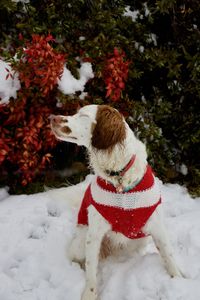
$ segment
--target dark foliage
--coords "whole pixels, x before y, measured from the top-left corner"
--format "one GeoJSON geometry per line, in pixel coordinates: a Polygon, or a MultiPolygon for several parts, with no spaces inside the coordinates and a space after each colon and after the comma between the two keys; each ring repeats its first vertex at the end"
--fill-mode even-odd
{"type": "MultiPolygon", "coordinates": [[[[83,60],[92,62],[95,78],[87,84],[86,89],[88,93],[87,103],[109,103],[119,109],[126,117],[135,132],[146,144],[149,152],[149,160],[160,177],[166,181],[178,181],[185,184],[197,194],[199,192],[200,172],[199,152],[200,148],[200,113],[199,109],[200,89],[200,0],[186,0],[178,1],[172,0],[140,1],[79,0],[75,1],[57,0],[30,0],[30,3],[24,4],[20,2],[16,3],[6,0],[1,0],[0,11],[0,34],[1,56],[6,57],[12,56],[20,45],[18,37],[19,33],[29,40],[33,33],[48,35],[50,32],[56,39],[57,43],[56,48],[63,53],[67,53],[67,65],[76,77],[78,62],[75,58],[79,55],[83,60]],[[129,64],[129,71],[127,79],[118,101],[112,101],[112,98],[106,97],[107,90],[105,84],[104,72],[106,62],[113,52],[116,47],[121,53],[125,53],[126,60],[129,64]],[[127,6],[133,11],[137,11],[134,21],[129,17],[123,15],[127,6]],[[181,174],[183,165],[187,166],[188,171],[186,175],[181,174]]],[[[83,105],[77,94],[71,97],[60,95],[60,100],[72,111],[72,106],[83,105]]],[[[68,153],[69,158],[72,153],[68,153]]]]}

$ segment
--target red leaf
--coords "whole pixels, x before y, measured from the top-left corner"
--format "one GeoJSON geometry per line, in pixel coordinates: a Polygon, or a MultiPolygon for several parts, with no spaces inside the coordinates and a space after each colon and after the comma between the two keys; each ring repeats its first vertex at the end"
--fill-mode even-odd
{"type": "Polygon", "coordinates": [[[20,41],[22,41],[23,40],[23,36],[20,32],[18,36],[20,41]]]}

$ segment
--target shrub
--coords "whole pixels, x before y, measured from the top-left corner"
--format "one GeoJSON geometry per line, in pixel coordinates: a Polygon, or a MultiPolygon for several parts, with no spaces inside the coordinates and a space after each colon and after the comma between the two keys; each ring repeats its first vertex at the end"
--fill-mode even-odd
{"type": "Polygon", "coordinates": [[[50,46],[49,42],[54,40],[50,34],[46,37],[34,34],[32,38],[31,42],[26,42],[25,48],[19,49],[20,53],[22,50],[20,61],[16,63],[16,69],[19,73],[19,78],[23,88],[29,89],[29,92],[34,89],[38,88],[41,96],[46,97],[53,89],[57,84],[58,80],[61,76],[64,68],[65,56],[59,53],[56,53],[54,49],[50,46]]]}
{"type": "Polygon", "coordinates": [[[103,71],[103,76],[105,83],[107,92],[106,94],[106,98],[110,98],[112,102],[118,101],[120,100],[121,92],[125,87],[125,81],[127,80],[128,74],[128,68],[129,62],[125,60],[125,53],[120,53],[118,49],[114,47],[114,53],[107,59],[105,63],[105,67],[103,71]]]}
{"type": "MultiPolygon", "coordinates": [[[[87,84],[86,89],[88,96],[85,103],[79,98],[78,94],[67,96],[60,95],[60,102],[64,103],[68,112],[70,105],[80,106],[87,102],[100,104],[108,103],[117,108],[126,116],[129,123],[140,138],[146,143],[149,154],[149,159],[159,176],[166,181],[179,181],[198,191],[200,179],[199,164],[198,156],[200,136],[199,113],[198,104],[200,96],[200,55],[199,22],[200,4],[198,0],[182,1],[161,0],[157,1],[149,0],[136,1],[110,0],[94,1],[82,0],[73,1],[57,0],[42,1],[36,0],[27,3],[6,1],[0,9],[1,24],[0,41],[3,48],[1,52],[3,56],[13,55],[21,42],[18,38],[18,34],[22,33],[25,38],[29,38],[33,34],[47,34],[51,32],[57,42],[56,48],[60,51],[68,54],[67,59],[68,66],[74,75],[78,76],[77,71],[80,61],[77,56],[83,60],[92,62],[95,75],[94,79],[87,84]],[[107,67],[112,57],[126,65],[124,72],[116,65],[116,69],[120,72],[122,81],[117,83],[113,71],[107,67]],[[118,49],[118,59],[114,53],[114,49],[118,49]],[[126,78],[127,66],[128,68],[128,77],[126,78]]],[[[46,99],[42,98],[42,102],[55,109],[56,97],[52,90],[46,99]]],[[[6,155],[8,149],[4,146],[2,157],[6,155]]]]}
{"type": "Polygon", "coordinates": [[[2,172],[6,173],[10,185],[20,182],[24,186],[33,180],[35,176],[45,170],[47,164],[51,159],[50,149],[54,148],[57,143],[50,129],[49,120],[49,115],[55,110],[56,104],[54,94],[54,90],[63,71],[64,63],[65,59],[64,55],[58,53],[50,46],[49,42],[53,40],[50,34],[46,37],[33,34],[31,42],[25,42],[25,46],[19,47],[17,51],[18,55],[13,62],[13,68],[19,73],[19,77],[21,84],[21,89],[16,100],[12,100],[8,105],[0,105],[1,112],[0,127],[0,142],[1,146],[0,155],[0,165],[2,172]]]}

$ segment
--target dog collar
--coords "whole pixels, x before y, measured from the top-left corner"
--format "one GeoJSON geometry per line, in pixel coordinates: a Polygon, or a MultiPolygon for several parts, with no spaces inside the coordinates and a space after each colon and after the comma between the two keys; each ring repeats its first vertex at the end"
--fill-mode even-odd
{"type": "Polygon", "coordinates": [[[115,176],[118,177],[118,184],[116,188],[119,193],[123,192],[123,188],[124,190],[122,183],[122,179],[126,172],[131,168],[135,161],[136,157],[136,155],[134,154],[131,159],[128,163],[122,170],[118,171],[111,171],[107,170],[105,171],[108,176],[113,177],[115,176]]]}
{"type": "Polygon", "coordinates": [[[125,173],[129,170],[134,163],[136,158],[136,155],[133,155],[131,159],[128,163],[123,169],[119,171],[115,171],[105,170],[105,173],[109,176],[113,177],[114,176],[118,176],[123,177],[125,173]]]}

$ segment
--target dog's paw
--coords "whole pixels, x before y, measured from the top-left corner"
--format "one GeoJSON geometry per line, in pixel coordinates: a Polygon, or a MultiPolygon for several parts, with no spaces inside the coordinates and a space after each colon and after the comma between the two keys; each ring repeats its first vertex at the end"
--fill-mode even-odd
{"type": "Polygon", "coordinates": [[[173,270],[172,268],[168,269],[168,272],[172,278],[176,277],[180,277],[185,278],[187,277],[176,267],[173,267],[173,270]]]}
{"type": "Polygon", "coordinates": [[[100,300],[97,296],[97,292],[95,288],[91,287],[88,286],[87,288],[87,285],[82,295],[81,300],[100,300]]]}
{"type": "Polygon", "coordinates": [[[79,264],[80,268],[84,270],[85,272],[85,260],[78,260],[75,258],[71,260],[72,263],[76,263],[79,264]]]}
{"type": "Polygon", "coordinates": [[[186,279],[190,278],[181,271],[179,269],[178,272],[177,272],[173,275],[171,275],[172,278],[177,277],[183,278],[186,279]]]}

